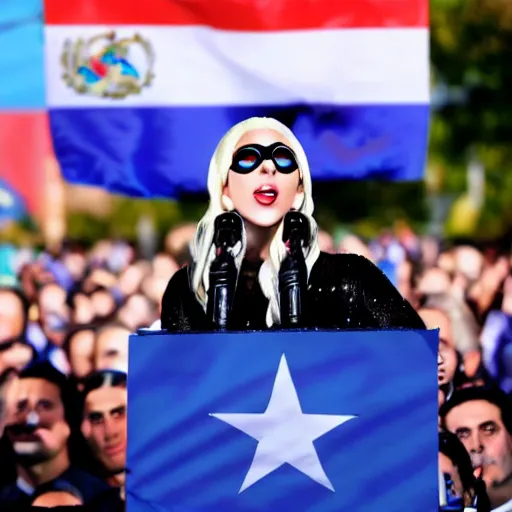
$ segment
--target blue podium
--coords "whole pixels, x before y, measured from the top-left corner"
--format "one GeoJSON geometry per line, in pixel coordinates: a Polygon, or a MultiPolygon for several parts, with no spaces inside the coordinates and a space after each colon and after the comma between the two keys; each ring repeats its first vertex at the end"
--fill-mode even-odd
{"type": "Polygon", "coordinates": [[[239,333],[169,334],[161,332],[135,335],[130,338],[128,392],[127,512],[339,512],[343,511],[366,512],[431,512],[438,508],[437,367],[438,330],[430,331],[275,331],[239,333]]]}

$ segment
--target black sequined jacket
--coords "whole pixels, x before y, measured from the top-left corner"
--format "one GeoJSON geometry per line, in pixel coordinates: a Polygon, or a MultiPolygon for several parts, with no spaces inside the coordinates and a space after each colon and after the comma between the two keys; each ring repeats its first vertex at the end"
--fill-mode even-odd
{"type": "MultiPolygon", "coordinates": [[[[311,271],[308,283],[304,323],[306,328],[341,329],[425,329],[424,323],[416,312],[381,271],[374,264],[364,257],[352,254],[333,254],[321,253],[311,271]]],[[[162,301],[161,318],[162,328],[172,332],[199,331],[210,330],[211,326],[203,309],[197,301],[189,286],[188,270],[185,266],[176,273],[169,282],[162,301]]],[[[261,263],[255,265],[244,260],[240,272],[230,319],[230,330],[267,330],[266,317],[268,301],[261,291],[257,277],[261,263]]]]}

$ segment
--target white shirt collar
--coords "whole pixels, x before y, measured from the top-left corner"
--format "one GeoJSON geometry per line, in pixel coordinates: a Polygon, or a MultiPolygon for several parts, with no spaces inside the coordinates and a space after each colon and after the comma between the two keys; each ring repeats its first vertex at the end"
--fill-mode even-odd
{"type": "Polygon", "coordinates": [[[30,496],[31,495],[35,492],[35,488],[30,484],[24,480],[21,476],[19,476],[16,481],[16,485],[21,491],[30,496]]]}

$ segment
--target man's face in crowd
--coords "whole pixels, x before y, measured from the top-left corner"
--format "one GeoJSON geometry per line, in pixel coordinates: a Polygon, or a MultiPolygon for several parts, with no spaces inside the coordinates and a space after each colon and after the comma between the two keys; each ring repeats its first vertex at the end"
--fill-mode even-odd
{"type": "Polygon", "coordinates": [[[457,435],[469,452],[475,468],[481,468],[488,491],[492,492],[493,487],[497,487],[507,479],[512,473],[512,438],[504,426],[499,408],[485,400],[473,400],[461,404],[450,410],[445,419],[447,429],[457,435]]]}
{"type": "Polygon", "coordinates": [[[70,430],[65,418],[65,413],[58,386],[41,378],[23,378],[16,381],[16,388],[13,394],[14,401],[7,430],[8,436],[12,444],[17,457],[27,465],[32,465],[43,461],[50,460],[66,449],[66,444],[70,434],[70,430]]]}
{"type": "Polygon", "coordinates": [[[126,461],[126,448],[127,426],[126,410],[127,406],[127,391],[125,387],[101,387],[88,393],[85,403],[82,431],[89,444],[95,456],[110,473],[119,473],[125,469],[126,461]]]}
{"type": "Polygon", "coordinates": [[[64,340],[69,319],[70,313],[69,309],[66,303],[66,291],[61,287],[56,284],[49,284],[42,289],[39,296],[39,303],[41,324],[45,333],[52,343],[61,346],[64,340]]]}
{"type": "Polygon", "coordinates": [[[105,290],[99,290],[90,295],[90,302],[94,316],[94,317],[98,319],[105,318],[111,315],[115,310],[116,306],[114,298],[111,293],[105,290]]]}
{"type": "Polygon", "coordinates": [[[21,341],[17,341],[13,343],[14,339],[22,337],[25,321],[23,304],[18,296],[11,291],[0,289],[0,373],[12,368],[20,371],[31,361],[33,354],[32,350],[28,345],[21,341]]]}
{"type": "Polygon", "coordinates": [[[151,308],[151,304],[148,298],[141,294],[137,294],[130,297],[120,311],[118,316],[119,320],[133,332],[142,327],[148,327],[156,318],[156,317],[151,308]]]}
{"type": "Polygon", "coordinates": [[[95,353],[95,370],[114,369],[126,372],[128,367],[128,339],[130,334],[130,330],[119,327],[111,327],[100,332],[96,340],[95,353]]]}
{"type": "Polygon", "coordinates": [[[451,280],[448,274],[443,270],[439,268],[433,268],[425,271],[420,278],[418,282],[417,289],[418,293],[425,294],[445,293],[449,291],[451,284],[451,280]]]}
{"type": "Polygon", "coordinates": [[[78,378],[82,378],[84,377],[93,371],[93,358],[94,352],[95,332],[92,330],[82,330],[73,335],[69,343],[69,360],[72,373],[78,378]]]}
{"type": "Polygon", "coordinates": [[[86,258],[83,254],[76,252],[70,252],[63,257],[63,261],[67,269],[73,278],[77,281],[84,275],[86,268],[87,262],[86,258]]]}
{"type": "Polygon", "coordinates": [[[80,293],[75,295],[73,303],[73,309],[72,314],[74,323],[79,325],[83,325],[92,322],[94,318],[94,311],[90,300],[88,296],[82,293],[80,293]]]}
{"type": "Polygon", "coordinates": [[[24,318],[23,306],[19,297],[14,293],[8,290],[4,290],[0,289],[0,343],[22,335],[23,334],[24,318]]]}
{"type": "Polygon", "coordinates": [[[443,385],[452,381],[456,371],[457,365],[457,354],[454,345],[450,320],[447,315],[440,311],[432,309],[420,309],[418,312],[428,329],[434,329],[439,328],[439,335],[440,339],[439,346],[438,369],[438,384],[443,385]]]}

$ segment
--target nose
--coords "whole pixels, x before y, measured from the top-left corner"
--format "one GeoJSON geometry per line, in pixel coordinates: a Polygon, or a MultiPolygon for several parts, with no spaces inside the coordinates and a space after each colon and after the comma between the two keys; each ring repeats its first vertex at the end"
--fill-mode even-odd
{"type": "Polygon", "coordinates": [[[31,426],[35,426],[39,424],[40,419],[38,413],[34,411],[30,411],[27,415],[25,420],[27,425],[31,426]]]}
{"type": "Polygon", "coordinates": [[[441,366],[444,362],[444,358],[442,356],[440,350],[438,353],[437,362],[438,366],[441,366]]]}
{"type": "Polygon", "coordinates": [[[467,451],[471,454],[480,454],[482,453],[484,448],[479,435],[478,432],[473,432],[475,433],[472,433],[466,444],[467,451]]]}
{"type": "Polygon", "coordinates": [[[21,410],[15,411],[16,418],[16,422],[24,424],[28,426],[35,426],[39,424],[40,418],[38,413],[33,409],[29,407],[26,407],[21,410]]]}
{"type": "Polygon", "coordinates": [[[105,421],[104,426],[104,430],[105,440],[108,441],[114,440],[118,435],[118,429],[116,428],[115,421],[113,418],[106,418],[105,421]]]}
{"type": "Polygon", "coordinates": [[[262,162],[261,169],[261,173],[263,174],[274,175],[277,171],[272,160],[265,160],[262,162]]]}

